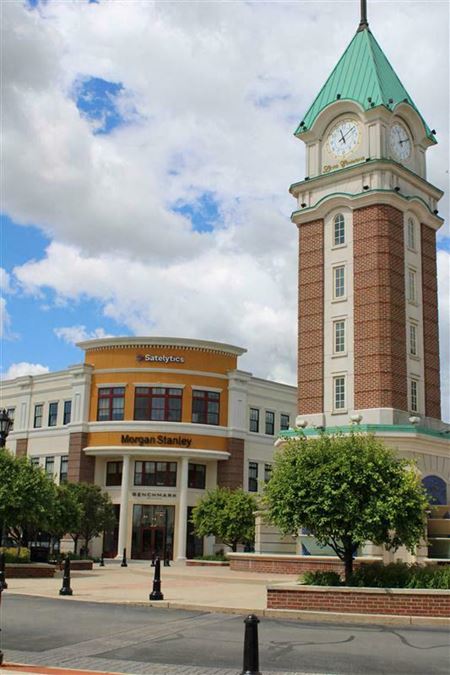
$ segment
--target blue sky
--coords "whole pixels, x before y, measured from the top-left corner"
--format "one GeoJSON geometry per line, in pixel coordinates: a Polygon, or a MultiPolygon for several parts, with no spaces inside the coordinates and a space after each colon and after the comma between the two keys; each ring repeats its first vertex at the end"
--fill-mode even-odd
{"type": "MultiPolygon", "coordinates": [[[[5,118],[5,180],[2,205],[2,254],[5,333],[2,356],[3,373],[20,363],[56,370],[81,360],[83,354],[72,344],[76,339],[98,335],[161,334],[230,341],[250,350],[241,364],[259,375],[295,382],[296,269],[296,233],[288,218],[296,205],[287,192],[289,184],[303,177],[304,145],[293,137],[293,130],[351,38],[358,21],[358,8],[342,2],[345,13],[336,13],[337,2],[261,3],[93,3],[49,0],[5,5],[4,98],[9,104],[5,118]]],[[[448,190],[448,124],[446,30],[449,12],[444,3],[436,4],[436,27],[432,34],[423,32],[424,2],[410,2],[407,13],[396,3],[374,3],[369,17],[376,36],[428,122],[438,129],[439,147],[429,150],[429,180],[448,190]],[[402,46],[421,39],[421,55],[404,51],[402,46]]],[[[450,252],[449,226],[439,241],[440,250],[450,252]]],[[[447,196],[439,210],[445,214],[449,206],[447,196]]]]}

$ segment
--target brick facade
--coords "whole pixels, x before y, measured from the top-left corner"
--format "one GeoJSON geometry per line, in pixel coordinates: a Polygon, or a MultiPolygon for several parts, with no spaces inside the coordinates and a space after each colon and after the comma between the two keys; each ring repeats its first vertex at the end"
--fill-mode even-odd
{"type": "Polygon", "coordinates": [[[299,239],[298,330],[298,410],[300,414],[308,414],[321,413],[324,407],[323,388],[324,364],[324,221],[320,219],[299,226],[299,239]]]}
{"type": "Polygon", "coordinates": [[[27,456],[28,444],[28,440],[29,439],[26,438],[22,439],[18,439],[16,442],[16,457],[22,457],[27,456]]]}
{"type": "Polygon", "coordinates": [[[94,483],[95,461],[95,457],[85,455],[83,450],[88,444],[88,433],[79,432],[70,434],[69,443],[68,474],[68,482],[85,482],[94,483]]]}
{"type": "Polygon", "coordinates": [[[432,228],[422,224],[421,229],[422,273],[422,285],[424,344],[425,408],[425,415],[439,420],[441,415],[440,394],[439,345],[438,312],[437,274],[436,259],[436,233],[432,228]]]}
{"type": "Polygon", "coordinates": [[[244,459],[244,447],[245,443],[244,439],[228,438],[227,450],[231,455],[228,460],[219,461],[217,471],[217,485],[221,487],[225,487],[234,489],[243,487],[244,459]]]}
{"type": "Polygon", "coordinates": [[[267,588],[267,608],[272,609],[280,609],[368,614],[412,616],[425,616],[450,617],[450,590],[373,589],[317,587],[298,586],[291,589],[283,588],[267,588]]]}
{"type": "MultiPolygon", "coordinates": [[[[230,569],[234,571],[247,571],[265,574],[289,574],[298,575],[306,572],[323,571],[333,571],[343,575],[344,573],[344,563],[336,557],[332,556],[303,556],[295,555],[291,556],[283,554],[278,556],[274,555],[248,554],[244,556],[229,554],[230,564],[230,569]]],[[[361,562],[357,559],[354,563],[355,570],[360,566],[361,562]]],[[[366,562],[374,560],[366,559],[366,562]]]]}
{"type": "Polygon", "coordinates": [[[405,289],[403,215],[399,210],[387,205],[377,205],[354,210],[353,216],[354,262],[354,384],[355,409],[376,408],[392,408],[408,411],[405,315],[405,289]]]}

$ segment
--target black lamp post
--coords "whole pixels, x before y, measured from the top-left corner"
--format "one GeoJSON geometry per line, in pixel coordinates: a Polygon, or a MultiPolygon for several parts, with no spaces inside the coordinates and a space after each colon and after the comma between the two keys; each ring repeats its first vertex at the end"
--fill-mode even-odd
{"type": "Polygon", "coordinates": [[[5,407],[0,412],[0,448],[5,448],[6,439],[13,424],[13,420],[9,416],[5,407]]]}

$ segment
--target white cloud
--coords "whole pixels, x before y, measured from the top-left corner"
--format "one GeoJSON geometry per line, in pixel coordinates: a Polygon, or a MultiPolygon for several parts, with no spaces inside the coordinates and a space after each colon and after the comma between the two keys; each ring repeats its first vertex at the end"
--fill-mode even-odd
{"type": "Polygon", "coordinates": [[[13,363],[5,373],[1,375],[1,379],[5,380],[14,379],[21,376],[30,375],[36,375],[43,374],[49,372],[49,368],[40,364],[36,364],[25,362],[20,362],[16,363],[13,363]]]}
{"type": "Polygon", "coordinates": [[[55,328],[54,332],[57,337],[69,344],[75,345],[77,343],[85,340],[109,337],[112,337],[101,328],[97,328],[92,331],[88,331],[85,325],[73,325],[75,326],[59,327],[55,328]]]}
{"type": "MultiPolygon", "coordinates": [[[[107,317],[115,319],[135,334],[178,335],[226,340],[249,348],[241,364],[258,374],[295,382],[297,257],[296,229],[288,220],[295,203],[287,192],[289,184],[304,177],[304,146],[291,134],[351,38],[359,18],[356,3],[340,2],[255,3],[247,2],[103,2],[99,4],[49,1],[33,12],[16,2],[4,6],[6,22],[4,93],[4,125],[5,209],[15,221],[39,225],[53,240],[44,258],[15,269],[22,288],[37,295],[45,287],[55,292],[58,300],[78,303],[82,313],[84,299],[97,299],[107,317]],[[79,76],[93,76],[124,84],[123,111],[136,111],[140,120],[106,135],[93,135],[90,123],[80,115],[70,94],[79,76]],[[220,212],[213,233],[193,232],[189,219],[172,211],[175,204],[196,201],[206,192],[214,194],[220,212]]],[[[448,182],[448,5],[433,3],[433,30],[423,27],[430,2],[397,3],[371,3],[369,19],[375,35],[426,119],[438,132],[439,146],[429,149],[429,180],[446,189],[448,182]]],[[[71,342],[80,326],[59,328],[61,338],[71,342]]]]}

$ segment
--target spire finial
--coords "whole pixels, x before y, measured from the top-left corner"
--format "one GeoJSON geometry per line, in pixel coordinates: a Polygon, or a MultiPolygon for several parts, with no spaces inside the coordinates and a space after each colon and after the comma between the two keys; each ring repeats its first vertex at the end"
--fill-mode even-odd
{"type": "Polygon", "coordinates": [[[367,0],[361,0],[361,19],[358,27],[358,31],[362,31],[366,29],[368,29],[369,23],[368,25],[367,14],[367,0]]]}

